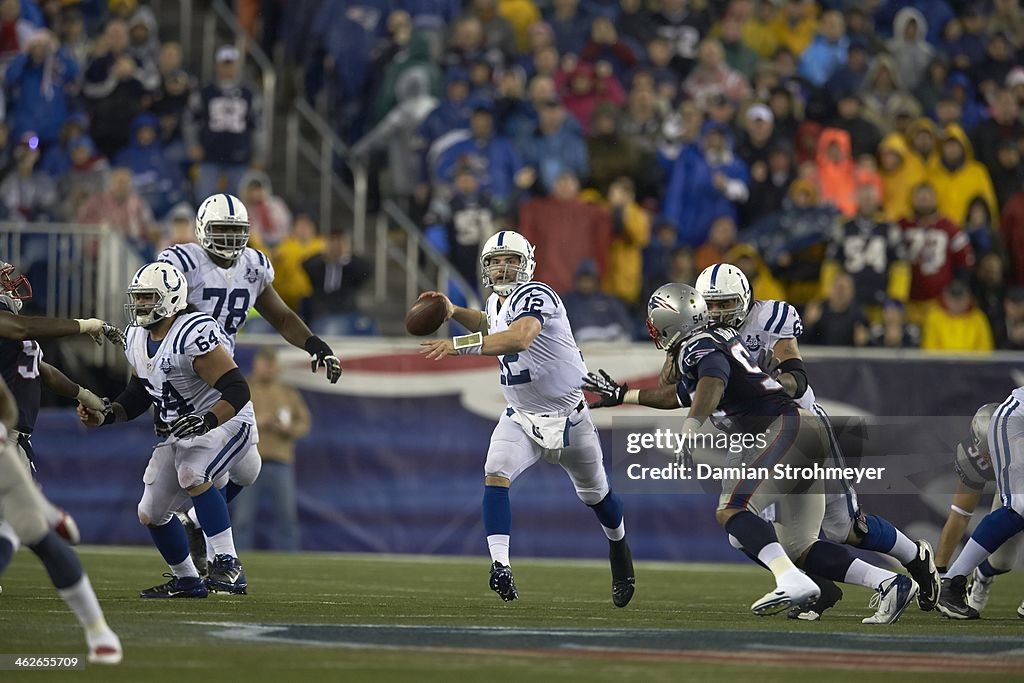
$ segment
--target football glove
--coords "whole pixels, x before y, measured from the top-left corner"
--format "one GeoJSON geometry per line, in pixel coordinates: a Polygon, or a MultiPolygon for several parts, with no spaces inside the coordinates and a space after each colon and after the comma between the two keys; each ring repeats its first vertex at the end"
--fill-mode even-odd
{"type": "Polygon", "coordinates": [[[777,378],[780,373],[778,369],[780,362],[774,355],[773,350],[768,347],[764,347],[759,352],[757,360],[758,364],[762,371],[770,377],[777,378]]]}
{"type": "Polygon", "coordinates": [[[340,361],[334,354],[331,348],[323,340],[316,336],[312,336],[304,343],[304,349],[312,356],[311,363],[312,372],[316,373],[321,366],[326,369],[327,378],[331,384],[337,383],[342,374],[342,369],[340,361]]]}
{"type": "Polygon", "coordinates": [[[185,415],[180,417],[171,424],[170,429],[170,434],[180,439],[191,438],[205,434],[217,426],[218,420],[214,414],[209,412],[204,415],[192,414],[185,415]]]}
{"type": "Polygon", "coordinates": [[[599,400],[588,405],[592,409],[597,408],[618,406],[622,404],[626,393],[629,389],[628,384],[619,384],[606,373],[603,369],[599,369],[598,373],[590,372],[583,379],[582,389],[600,396],[599,400]]]}
{"type": "Polygon", "coordinates": [[[108,323],[104,323],[102,327],[102,336],[106,338],[112,344],[123,347],[125,346],[125,335],[122,329],[108,323]]]}

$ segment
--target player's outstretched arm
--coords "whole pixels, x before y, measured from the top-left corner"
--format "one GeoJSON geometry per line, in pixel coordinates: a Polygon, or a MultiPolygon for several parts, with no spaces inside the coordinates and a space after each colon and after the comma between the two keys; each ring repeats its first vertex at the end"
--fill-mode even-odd
{"type": "Polygon", "coordinates": [[[0,338],[22,341],[33,339],[46,339],[73,336],[79,334],[89,334],[97,344],[102,344],[103,338],[107,338],[113,343],[123,343],[123,337],[117,328],[98,319],[65,319],[34,316],[16,315],[8,311],[0,311],[0,338]]]}
{"type": "Polygon", "coordinates": [[[430,297],[439,297],[444,300],[446,307],[446,321],[452,319],[457,322],[471,332],[480,332],[486,335],[488,326],[486,315],[483,311],[454,305],[446,295],[440,292],[432,291],[427,291],[419,295],[418,300],[430,297]]]}
{"type": "Polygon", "coordinates": [[[616,382],[604,369],[599,369],[597,373],[591,372],[584,378],[581,388],[585,391],[596,394],[601,398],[597,401],[588,405],[592,409],[607,407],[613,407],[624,404],[634,404],[659,409],[676,409],[680,407],[675,385],[661,385],[655,389],[641,390],[630,390],[628,384],[616,382]]]}
{"type": "Polygon", "coordinates": [[[58,369],[47,363],[41,362],[39,368],[41,381],[45,387],[55,394],[62,397],[76,399],[87,408],[96,411],[103,411],[105,406],[102,400],[90,390],[75,383],[71,380],[58,369]]]}
{"type": "Polygon", "coordinates": [[[255,308],[279,333],[291,345],[304,350],[312,356],[312,371],[316,372],[319,367],[324,367],[329,381],[333,384],[339,380],[342,373],[341,363],[328,344],[313,334],[299,316],[286,305],[272,286],[266,286],[255,302],[255,308]]]}
{"type": "Polygon", "coordinates": [[[201,435],[225,423],[236,415],[250,401],[250,391],[246,381],[229,354],[223,346],[217,345],[207,353],[196,357],[193,363],[193,368],[202,380],[221,393],[221,398],[205,413],[201,415],[196,413],[180,416],[170,427],[171,434],[179,438],[187,438],[201,435]]]}
{"type": "Polygon", "coordinates": [[[514,321],[506,331],[485,336],[480,332],[454,337],[450,339],[441,339],[422,342],[420,353],[432,360],[439,360],[449,355],[483,355],[498,356],[521,352],[527,349],[541,332],[542,328],[541,322],[532,316],[525,316],[514,321]]]}
{"type": "Polygon", "coordinates": [[[102,399],[103,409],[98,411],[87,408],[81,402],[77,407],[77,414],[82,423],[90,427],[97,427],[110,425],[115,423],[131,421],[148,410],[152,404],[152,400],[142,380],[137,376],[133,374],[128,384],[118,397],[111,402],[109,399],[102,399]]]}
{"type": "Polygon", "coordinates": [[[967,486],[961,481],[957,481],[957,490],[954,495],[949,514],[941,532],[939,542],[935,550],[935,562],[937,566],[946,567],[961,541],[969,523],[971,517],[982,496],[982,491],[967,486]]]}

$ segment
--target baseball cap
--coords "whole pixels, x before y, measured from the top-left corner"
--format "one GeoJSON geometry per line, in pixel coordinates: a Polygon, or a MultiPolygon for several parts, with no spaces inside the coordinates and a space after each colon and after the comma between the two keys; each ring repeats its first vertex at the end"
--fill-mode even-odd
{"type": "Polygon", "coordinates": [[[221,46],[216,52],[215,57],[216,63],[235,62],[239,61],[240,55],[239,50],[235,47],[230,45],[221,46]]]}
{"type": "Polygon", "coordinates": [[[1016,66],[1010,71],[1006,77],[1005,82],[1006,87],[1012,88],[1020,85],[1024,85],[1024,67],[1016,66]]]}
{"type": "Polygon", "coordinates": [[[763,104],[758,103],[750,107],[746,113],[746,118],[748,122],[761,121],[765,121],[770,123],[774,122],[774,115],[769,107],[763,104]]]}

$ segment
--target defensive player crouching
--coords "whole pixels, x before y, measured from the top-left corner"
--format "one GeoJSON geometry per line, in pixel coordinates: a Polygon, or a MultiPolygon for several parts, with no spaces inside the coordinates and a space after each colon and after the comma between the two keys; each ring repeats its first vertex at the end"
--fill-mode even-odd
{"type": "Polygon", "coordinates": [[[609,541],[613,605],[626,607],[635,592],[635,578],[629,546],[625,538],[622,501],[609,489],[599,437],[582,394],[579,378],[588,372],[573,336],[564,306],[555,291],[543,283],[531,281],[535,268],[534,247],[516,231],[502,231],[491,237],[483,247],[481,259],[484,285],[493,290],[482,311],[456,307],[442,294],[430,291],[420,296],[444,297],[448,318],[452,318],[474,333],[460,337],[424,342],[421,352],[434,361],[452,355],[497,355],[502,391],[508,404],[492,434],[485,464],[483,520],[492,562],[489,585],[505,602],[518,598],[509,560],[511,514],[508,489],[518,476],[542,458],[562,465],[572,481],[579,498],[593,509],[609,541]]]}
{"type": "Polygon", "coordinates": [[[132,420],[156,405],[159,419],[170,427],[167,439],[156,446],[143,477],[145,488],[138,509],[139,521],[148,527],[154,543],[171,569],[171,580],[140,592],[143,598],[204,597],[211,591],[246,594],[246,578],[235,551],[226,500],[214,484],[258,439],[248,384],[223,345],[221,326],[207,314],[187,311],[187,285],[183,275],[168,263],[151,263],[137,271],[129,287],[126,310],[130,323],[126,341],[126,356],[135,373],[126,388],[102,413],[79,407],[79,418],[88,426],[96,427],[132,420]],[[192,504],[195,508],[216,557],[204,584],[190,556],[185,530],[175,513],[192,504]]]}
{"type": "MultiPolygon", "coordinates": [[[[632,403],[660,409],[690,408],[682,430],[687,443],[713,413],[716,425],[728,432],[765,435],[766,446],[751,453],[729,453],[726,467],[746,466],[750,471],[772,471],[780,463],[800,469],[824,462],[828,452],[828,439],[823,422],[807,411],[801,411],[779,383],[761,369],[731,327],[713,325],[704,298],[688,284],[670,283],[656,290],[648,302],[648,329],[657,346],[677,357],[678,384],[647,390],[630,390],[604,374],[588,376],[585,388],[603,397],[594,406],[603,407],[632,403]]],[[[877,612],[862,623],[894,623],[919,591],[914,580],[873,566],[852,556],[846,547],[818,537],[825,509],[822,481],[767,478],[724,479],[715,518],[746,553],[772,572],[777,587],[751,605],[753,614],[770,615],[794,606],[805,606],[820,597],[820,588],[800,569],[830,580],[857,584],[877,591],[870,604],[877,612]],[[773,502],[777,506],[775,527],[758,514],[773,502]]]]}

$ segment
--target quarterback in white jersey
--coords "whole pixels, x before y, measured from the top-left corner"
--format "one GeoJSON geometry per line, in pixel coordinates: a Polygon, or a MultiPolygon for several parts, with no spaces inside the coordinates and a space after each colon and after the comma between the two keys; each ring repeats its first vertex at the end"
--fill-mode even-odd
{"type": "Polygon", "coordinates": [[[155,406],[155,420],[166,426],[167,438],[156,446],[143,477],[144,492],[138,508],[139,519],[147,528],[173,574],[169,582],[141,591],[143,598],[206,597],[209,590],[241,594],[246,593],[246,579],[234,548],[226,501],[214,483],[259,440],[248,385],[224,346],[221,327],[211,316],[187,308],[187,286],[184,276],[170,264],[152,263],[138,270],[129,287],[126,309],[130,322],[125,344],[126,356],[134,372],[128,386],[102,413],[79,407],[79,416],[86,425],[97,427],[131,420],[155,406]],[[185,509],[193,504],[216,558],[204,583],[189,555],[188,538],[176,513],[185,509]]]}
{"type": "MultiPolygon", "coordinates": [[[[271,261],[262,253],[248,246],[250,226],[246,208],[239,199],[227,194],[215,194],[207,198],[199,208],[195,227],[196,243],[169,246],[158,257],[158,261],[171,264],[183,273],[188,285],[188,303],[217,320],[224,330],[224,345],[233,357],[236,335],[245,323],[249,308],[254,308],[292,345],[303,349],[312,356],[312,371],[324,366],[329,381],[336,384],[342,373],[341,364],[328,344],[313,334],[299,316],[286,305],[273,287],[274,271],[271,261]]],[[[224,492],[229,502],[245,487],[251,485],[258,476],[261,466],[258,450],[254,447],[229,470],[230,477],[224,492]]],[[[193,511],[185,520],[195,563],[203,573],[206,563],[202,532],[193,511]]]]}
{"type": "Polygon", "coordinates": [[[446,319],[453,318],[473,334],[424,342],[422,353],[435,361],[450,355],[489,355],[498,357],[501,388],[508,404],[492,434],[484,469],[483,521],[492,562],[488,584],[505,602],[518,598],[509,560],[511,513],[508,488],[521,473],[541,459],[560,464],[572,480],[579,499],[593,509],[609,541],[612,578],[612,601],[618,607],[627,606],[635,590],[635,579],[630,551],[625,538],[622,502],[608,484],[598,435],[580,388],[587,369],[572,333],[563,303],[556,292],[546,284],[531,281],[535,267],[534,248],[521,234],[504,230],[491,237],[482,248],[483,284],[493,290],[482,311],[453,306],[445,295],[427,291],[422,297],[442,297],[447,307],[446,319]]]}
{"type": "MultiPolygon", "coordinates": [[[[1014,542],[1024,534],[1024,387],[1018,387],[994,411],[987,427],[987,449],[996,486],[996,498],[992,511],[978,524],[964,548],[943,577],[938,608],[946,617],[958,619],[977,619],[980,612],[967,602],[967,579],[994,553],[1010,542],[1014,542]]],[[[1023,618],[1024,614],[1020,608],[1018,612],[1023,618]]]]}
{"type": "MultiPolygon", "coordinates": [[[[817,414],[826,424],[832,458],[836,466],[844,466],[842,453],[828,416],[815,399],[804,368],[797,340],[804,330],[797,310],[785,301],[754,300],[749,282],[739,267],[728,264],[715,264],[702,271],[696,280],[696,288],[707,302],[709,313],[713,319],[734,329],[746,348],[759,357],[762,367],[781,384],[801,408],[817,414]]],[[[876,515],[862,513],[850,482],[840,481],[836,490],[826,489],[826,509],[821,529],[829,540],[887,554],[900,561],[919,585],[918,602],[921,610],[933,610],[938,599],[939,577],[934,562],[932,549],[926,540],[913,541],[886,519],[876,515]]],[[[813,609],[817,616],[822,609],[813,609]]],[[[798,611],[790,616],[801,616],[798,611]]]]}

